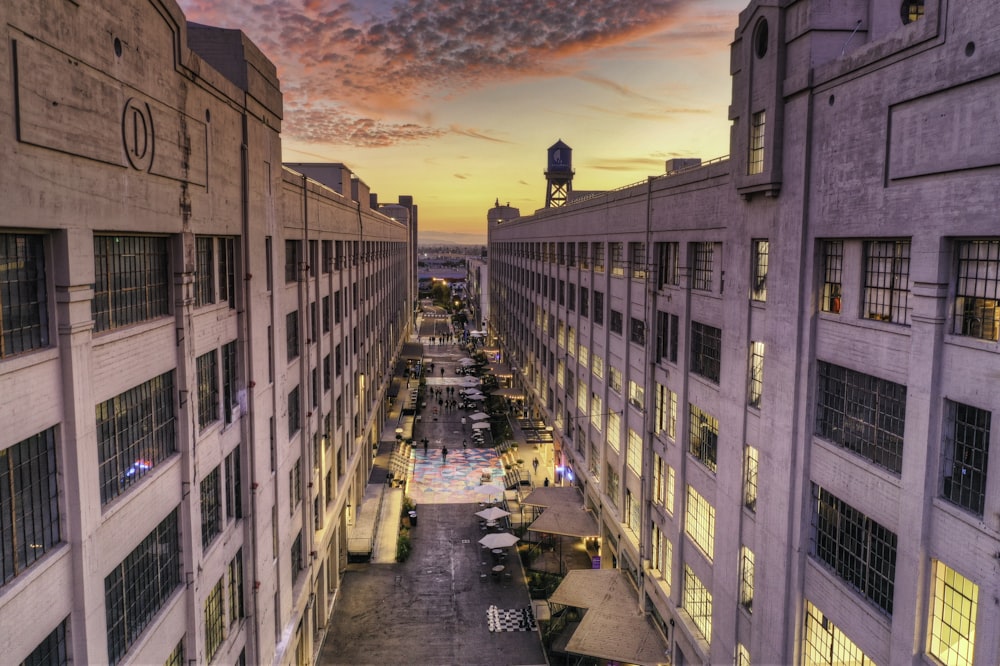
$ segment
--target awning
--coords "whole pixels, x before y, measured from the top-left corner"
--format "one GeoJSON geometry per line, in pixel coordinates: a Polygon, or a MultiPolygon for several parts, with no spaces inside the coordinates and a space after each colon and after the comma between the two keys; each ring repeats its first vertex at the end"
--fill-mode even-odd
{"type": "Polygon", "coordinates": [[[641,665],[666,664],[669,660],[669,647],[644,614],[639,610],[637,597],[624,572],[618,569],[570,570],[549,599],[549,603],[587,609],[566,646],[566,652],[577,655],[641,665]]]}
{"type": "Polygon", "coordinates": [[[528,531],[572,537],[588,538],[601,536],[596,519],[591,512],[582,507],[577,506],[573,507],[559,505],[545,509],[541,515],[528,526],[528,531]]]}
{"type": "Polygon", "coordinates": [[[584,507],[582,494],[579,488],[572,486],[550,487],[540,487],[533,489],[521,503],[522,505],[537,506],[548,508],[558,506],[579,509],[584,507]]]}

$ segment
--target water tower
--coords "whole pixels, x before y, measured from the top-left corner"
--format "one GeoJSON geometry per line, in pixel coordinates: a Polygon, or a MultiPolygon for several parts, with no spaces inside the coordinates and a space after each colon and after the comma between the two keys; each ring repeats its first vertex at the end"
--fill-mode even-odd
{"type": "Polygon", "coordinates": [[[547,181],[547,189],[545,207],[559,207],[565,205],[572,190],[572,181],[574,173],[572,166],[572,149],[560,140],[548,148],[548,159],[545,174],[547,181]]]}

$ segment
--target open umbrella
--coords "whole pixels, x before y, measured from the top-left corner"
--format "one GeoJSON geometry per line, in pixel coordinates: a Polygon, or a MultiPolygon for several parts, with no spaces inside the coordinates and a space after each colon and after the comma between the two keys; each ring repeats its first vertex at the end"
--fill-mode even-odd
{"type": "Polygon", "coordinates": [[[475,395],[477,394],[482,395],[482,392],[477,388],[472,388],[468,388],[460,389],[460,393],[464,395],[475,395]]]}
{"type": "Polygon", "coordinates": [[[472,424],[472,428],[476,430],[488,429],[491,427],[489,423],[481,421],[472,424]]]}
{"type": "Polygon", "coordinates": [[[480,511],[474,514],[486,520],[497,520],[506,516],[510,515],[510,512],[504,510],[497,507],[491,507],[480,511]]]}
{"type": "Polygon", "coordinates": [[[480,380],[478,377],[470,376],[466,376],[462,381],[463,385],[470,387],[477,386],[480,384],[480,380]]]}
{"type": "Polygon", "coordinates": [[[475,412],[468,417],[474,421],[478,421],[488,419],[489,415],[483,412],[475,412]]]}
{"type": "Polygon", "coordinates": [[[484,484],[475,488],[475,494],[488,498],[493,498],[502,495],[504,491],[502,487],[494,484],[484,484]]]}
{"type": "Polygon", "coordinates": [[[518,537],[508,532],[501,532],[484,535],[478,542],[489,549],[500,548],[504,548],[512,546],[519,541],[518,537]]]}
{"type": "Polygon", "coordinates": [[[477,362],[470,358],[463,358],[458,361],[458,365],[459,364],[463,366],[469,366],[477,364],[475,363],[477,362]]]}
{"type": "Polygon", "coordinates": [[[472,394],[465,396],[466,400],[470,400],[475,401],[485,400],[485,396],[483,394],[479,393],[480,394],[472,394]]]}

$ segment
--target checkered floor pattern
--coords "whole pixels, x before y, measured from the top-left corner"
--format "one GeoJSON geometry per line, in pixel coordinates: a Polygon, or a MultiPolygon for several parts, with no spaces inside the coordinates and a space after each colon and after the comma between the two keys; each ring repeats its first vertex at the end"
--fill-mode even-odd
{"type": "Polygon", "coordinates": [[[491,605],[487,610],[489,629],[492,632],[532,631],[538,628],[531,608],[503,609],[498,609],[495,605],[491,605]]]}

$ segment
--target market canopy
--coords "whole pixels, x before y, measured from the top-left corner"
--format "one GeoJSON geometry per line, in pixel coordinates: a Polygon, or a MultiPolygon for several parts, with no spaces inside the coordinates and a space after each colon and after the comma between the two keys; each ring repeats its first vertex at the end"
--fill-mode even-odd
{"type": "Polygon", "coordinates": [[[618,569],[570,570],[562,582],[549,598],[549,603],[578,608],[587,609],[567,642],[565,651],[571,654],[646,666],[668,663],[670,659],[669,647],[641,610],[633,589],[624,571],[618,569]]]}
{"type": "Polygon", "coordinates": [[[557,505],[545,509],[540,516],[529,525],[527,529],[533,532],[563,536],[584,538],[599,537],[600,533],[596,519],[590,511],[582,507],[576,506],[557,505]]]}
{"type": "Polygon", "coordinates": [[[468,416],[474,421],[478,421],[488,419],[489,415],[483,412],[476,412],[468,416]]]}
{"type": "Polygon", "coordinates": [[[480,421],[472,424],[472,428],[475,430],[490,429],[490,424],[484,421],[480,421]]]}

